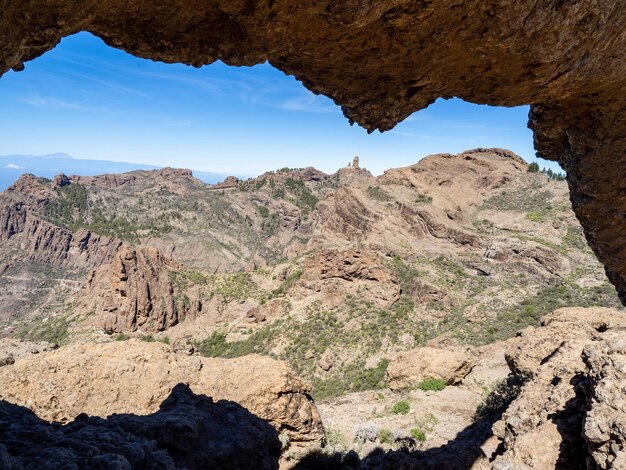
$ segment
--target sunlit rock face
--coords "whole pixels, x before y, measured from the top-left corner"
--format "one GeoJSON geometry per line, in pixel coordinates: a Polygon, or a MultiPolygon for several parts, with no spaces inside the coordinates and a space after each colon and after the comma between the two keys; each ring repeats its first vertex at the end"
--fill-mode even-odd
{"type": "Polygon", "coordinates": [[[308,89],[331,97],[343,110],[347,118],[370,131],[391,129],[398,122],[441,97],[457,96],[472,102],[508,106],[532,103],[529,125],[535,131],[535,145],[542,157],[560,162],[567,170],[574,208],[598,257],[605,263],[608,275],[626,301],[626,242],[622,235],[626,226],[626,183],[622,176],[626,171],[626,96],[623,91],[626,80],[626,18],[621,0],[582,0],[577,2],[514,0],[494,2],[469,2],[389,0],[264,1],[216,0],[209,2],[173,0],[159,2],[108,0],[93,2],[51,0],[46,2],[7,0],[0,12],[0,73],[24,68],[24,63],[53,48],[62,37],[85,30],[100,36],[106,43],[140,57],[199,66],[221,60],[232,65],[251,65],[268,61],[281,70],[298,78],[308,89]]]}

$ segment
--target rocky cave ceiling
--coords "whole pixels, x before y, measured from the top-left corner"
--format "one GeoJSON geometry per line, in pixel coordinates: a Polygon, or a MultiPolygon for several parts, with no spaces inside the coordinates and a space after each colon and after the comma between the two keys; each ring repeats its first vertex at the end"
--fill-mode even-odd
{"type": "Polygon", "coordinates": [[[371,131],[389,129],[418,109],[426,107],[436,99],[456,96],[475,103],[509,106],[531,104],[529,122],[539,156],[557,161],[566,169],[573,207],[583,226],[589,242],[625,303],[626,297],[626,160],[626,0],[315,0],[164,0],[159,2],[140,0],[4,0],[0,15],[0,75],[12,69],[19,72],[27,62],[55,47],[63,37],[82,31],[90,31],[110,45],[142,58],[200,66],[219,60],[231,65],[254,65],[265,61],[300,80],[310,91],[326,95],[341,106],[347,119],[371,131]]]}

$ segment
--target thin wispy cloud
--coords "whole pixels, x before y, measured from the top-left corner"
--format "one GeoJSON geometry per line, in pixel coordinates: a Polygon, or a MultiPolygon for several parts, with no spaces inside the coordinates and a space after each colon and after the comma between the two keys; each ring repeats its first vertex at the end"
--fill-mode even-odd
{"type": "Polygon", "coordinates": [[[151,96],[139,90],[129,87],[120,84],[110,80],[106,80],[94,77],[87,75],[75,73],[75,76],[101,85],[119,93],[126,94],[130,94],[142,97],[147,99],[151,99],[151,96]]]}
{"type": "Polygon", "coordinates": [[[325,99],[319,96],[317,96],[311,93],[307,93],[300,96],[294,97],[279,103],[278,108],[289,111],[294,111],[319,114],[324,113],[332,113],[337,109],[325,99]]]}
{"type": "Polygon", "coordinates": [[[5,168],[8,169],[24,169],[26,168],[12,163],[8,164],[7,164],[5,168]]]}
{"type": "Polygon", "coordinates": [[[486,124],[479,122],[470,122],[458,120],[440,118],[432,116],[425,112],[420,112],[418,111],[404,120],[405,123],[417,123],[415,122],[427,123],[438,126],[438,127],[452,130],[475,129],[480,128],[484,128],[486,124]]]}
{"type": "Polygon", "coordinates": [[[84,107],[78,103],[52,97],[31,96],[29,97],[23,97],[18,99],[25,103],[35,107],[53,107],[69,109],[78,110],[84,110],[84,107]]]}
{"type": "Polygon", "coordinates": [[[404,131],[393,130],[389,132],[393,134],[394,135],[405,137],[423,139],[431,139],[435,137],[431,136],[433,135],[408,132],[404,131]]]}

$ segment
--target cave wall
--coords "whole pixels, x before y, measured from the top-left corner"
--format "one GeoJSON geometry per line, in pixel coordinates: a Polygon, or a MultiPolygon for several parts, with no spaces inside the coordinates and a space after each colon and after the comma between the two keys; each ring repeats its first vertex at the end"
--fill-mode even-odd
{"type": "Polygon", "coordinates": [[[89,30],[110,45],[142,58],[200,66],[219,60],[231,65],[252,65],[266,61],[301,81],[311,91],[329,96],[342,108],[346,118],[370,131],[387,131],[416,110],[426,107],[437,98],[459,97],[470,102],[508,106],[532,104],[529,125],[534,132],[536,150],[544,158],[560,162],[567,171],[573,206],[585,230],[588,241],[606,267],[608,275],[626,302],[626,189],[622,177],[626,168],[626,92],[626,6],[623,0],[331,0],[169,0],[157,2],[142,0],[4,0],[0,15],[0,73],[24,68],[24,64],[51,49],[66,35],[89,30]]]}

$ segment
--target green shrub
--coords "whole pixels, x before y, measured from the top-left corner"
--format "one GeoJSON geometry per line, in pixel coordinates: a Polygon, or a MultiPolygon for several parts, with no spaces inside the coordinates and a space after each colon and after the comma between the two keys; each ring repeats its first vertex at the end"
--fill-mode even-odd
{"type": "Polygon", "coordinates": [[[330,429],[326,429],[324,437],[324,441],[326,446],[335,447],[340,447],[345,448],[347,440],[344,435],[339,431],[330,429]]]}
{"type": "Polygon", "coordinates": [[[154,337],[150,334],[144,334],[139,336],[139,339],[146,342],[153,342],[155,341],[154,337]]]}
{"type": "Polygon", "coordinates": [[[286,295],[290,288],[302,277],[303,271],[301,270],[296,270],[288,275],[278,288],[274,290],[270,293],[270,298],[282,297],[282,296],[286,295]]]}
{"type": "Polygon", "coordinates": [[[379,430],[378,437],[379,441],[382,445],[383,443],[392,444],[393,442],[393,436],[391,431],[387,428],[382,428],[379,430]]]}
{"type": "Polygon", "coordinates": [[[426,441],[426,437],[425,433],[421,430],[417,428],[414,428],[410,430],[411,437],[417,441],[422,442],[426,441]]]}
{"type": "Polygon", "coordinates": [[[125,333],[119,333],[113,336],[113,338],[114,341],[126,341],[130,339],[131,337],[131,336],[125,333]]]}
{"type": "Polygon", "coordinates": [[[440,391],[442,390],[447,386],[444,380],[433,378],[427,378],[419,384],[419,389],[426,391],[440,391]]]}
{"type": "Polygon", "coordinates": [[[246,339],[239,341],[227,342],[225,333],[218,332],[213,332],[211,336],[201,341],[195,342],[194,345],[201,354],[208,357],[221,357],[230,358],[239,357],[254,353],[261,354],[267,354],[269,351],[269,346],[276,333],[272,328],[267,327],[257,331],[246,339]]]}
{"type": "Polygon", "coordinates": [[[391,197],[383,190],[376,186],[369,186],[366,191],[369,197],[373,199],[378,201],[385,202],[391,200],[391,197]]]}
{"type": "Polygon", "coordinates": [[[424,203],[431,203],[432,201],[432,197],[428,195],[420,194],[418,194],[415,200],[415,202],[419,204],[424,203]]]}
{"type": "Polygon", "coordinates": [[[409,402],[405,400],[403,400],[394,404],[392,408],[392,412],[395,414],[400,414],[404,415],[409,413],[410,407],[409,402]]]}
{"type": "Polygon", "coordinates": [[[528,166],[528,172],[531,173],[535,173],[539,172],[539,166],[537,162],[531,162],[528,166]]]}
{"type": "MultiPolygon", "coordinates": [[[[311,378],[313,385],[313,396],[316,401],[320,401],[353,392],[381,389],[386,386],[386,371],[389,363],[389,359],[382,359],[376,367],[372,368],[365,368],[358,364],[353,364],[346,368],[340,377],[333,377],[326,379],[320,379],[316,377],[311,378]]],[[[380,399],[385,399],[383,394],[382,398],[379,396],[380,399]]],[[[292,366],[297,365],[292,363],[292,366]]]]}
{"type": "Polygon", "coordinates": [[[21,327],[16,333],[19,338],[31,341],[45,341],[59,345],[65,344],[69,339],[69,329],[72,323],[65,315],[34,322],[21,327]]]}
{"type": "Polygon", "coordinates": [[[527,213],[526,217],[529,221],[540,223],[545,221],[548,217],[552,208],[551,206],[547,206],[539,210],[534,210],[527,213]]]}

